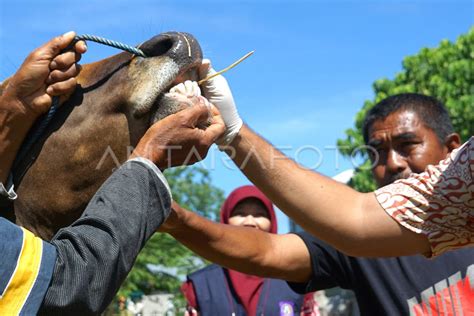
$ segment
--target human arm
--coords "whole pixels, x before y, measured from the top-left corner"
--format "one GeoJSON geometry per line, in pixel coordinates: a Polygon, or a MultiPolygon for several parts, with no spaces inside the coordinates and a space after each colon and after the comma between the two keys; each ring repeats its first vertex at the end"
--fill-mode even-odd
{"type": "Polygon", "coordinates": [[[177,203],[173,203],[173,211],[165,224],[161,227],[160,231],[167,232],[187,247],[201,256],[220,265],[245,273],[267,277],[284,279],[289,281],[304,282],[311,277],[311,265],[308,250],[301,238],[292,234],[280,235],[264,232],[254,228],[233,226],[214,222],[180,207],[177,203]]]}
{"type": "Polygon", "coordinates": [[[171,201],[171,196],[166,182],[158,169],[146,165],[142,162],[132,161],[122,166],[107,180],[90,202],[82,216],[69,227],[61,229],[51,240],[51,244],[56,248],[58,256],[50,284],[39,313],[44,315],[61,314],[99,314],[107,307],[132,267],[137,255],[150,237],[168,215],[171,201]]]}
{"type": "MultiPolygon", "coordinates": [[[[373,193],[359,193],[351,188],[303,167],[284,155],[262,137],[243,124],[236,134],[235,127],[231,134],[233,138],[224,149],[246,176],[270,198],[278,207],[310,233],[350,255],[357,256],[382,256],[405,255],[428,252],[430,248],[426,237],[411,231],[401,226],[386,213],[377,201],[373,193]]],[[[221,75],[204,83],[204,95],[223,113],[234,113],[227,118],[223,121],[238,122],[234,114],[237,113],[231,93],[226,81],[221,75]]],[[[201,78],[209,74],[209,65],[203,64],[200,73],[201,78]]]]}
{"type": "Polygon", "coordinates": [[[382,256],[405,255],[420,253],[426,253],[429,249],[428,240],[423,236],[410,231],[400,225],[387,215],[376,199],[374,193],[360,193],[345,185],[303,167],[284,155],[260,136],[244,125],[237,136],[226,150],[229,155],[249,179],[263,191],[278,207],[310,233],[323,240],[345,253],[354,256],[382,256]]]}
{"type": "Polygon", "coordinates": [[[138,144],[134,152],[132,161],[128,162],[114,173],[105,183],[91,201],[81,218],[69,227],[61,229],[50,242],[57,248],[58,256],[50,287],[45,297],[41,311],[42,314],[70,313],[75,314],[99,314],[108,305],[131,268],[138,253],[146,241],[151,236],[166,217],[170,208],[171,198],[167,184],[159,169],[155,165],[165,168],[169,164],[175,165],[194,162],[184,160],[191,145],[195,145],[201,157],[205,156],[208,148],[224,129],[216,116],[206,130],[195,128],[199,123],[208,119],[209,109],[203,102],[170,116],[152,126],[138,144]],[[166,147],[182,145],[183,149],[173,151],[173,160],[167,160],[166,147]]]}
{"type": "Polygon", "coordinates": [[[75,35],[73,31],[53,39],[31,53],[25,60],[18,71],[10,78],[6,80],[0,88],[0,182],[5,183],[10,169],[17,152],[27,133],[37,118],[48,111],[54,96],[63,96],[62,101],[75,90],[76,83],[76,77],[79,73],[81,68],[77,63],[86,49],[85,43],[81,40],[74,45],[73,51],[63,52],[61,51],[69,46],[75,35]]]}

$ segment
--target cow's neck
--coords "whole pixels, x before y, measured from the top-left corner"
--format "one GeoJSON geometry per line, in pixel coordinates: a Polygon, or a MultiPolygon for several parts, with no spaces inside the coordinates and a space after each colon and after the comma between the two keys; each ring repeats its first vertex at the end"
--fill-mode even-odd
{"type": "Polygon", "coordinates": [[[117,87],[123,87],[123,82],[126,78],[126,66],[130,58],[128,54],[119,54],[101,62],[85,66],[78,81],[80,86],[63,107],[53,129],[43,145],[37,159],[24,176],[18,191],[20,197],[15,204],[16,221],[44,238],[51,238],[56,230],[69,224],[80,216],[88,202],[99,187],[118,165],[125,161],[130,148],[134,141],[131,137],[130,122],[125,110],[123,91],[118,91],[117,87]]]}

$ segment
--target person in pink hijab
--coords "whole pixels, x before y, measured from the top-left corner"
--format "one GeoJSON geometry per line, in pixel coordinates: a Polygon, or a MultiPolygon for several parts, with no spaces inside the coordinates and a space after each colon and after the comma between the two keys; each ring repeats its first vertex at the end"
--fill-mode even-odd
{"type": "MultiPolygon", "coordinates": [[[[274,279],[268,279],[242,273],[213,264],[188,275],[186,282],[182,285],[181,289],[187,300],[188,305],[187,314],[192,315],[199,315],[203,316],[210,315],[299,315],[299,310],[302,305],[303,297],[291,290],[285,281],[274,279]]],[[[248,185],[237,188],[228,196],[221,209],[221,223],[237,226],[245,226],[276,234],[277,230],[277,220],[272,203],[256,186],[248,185]]]]}

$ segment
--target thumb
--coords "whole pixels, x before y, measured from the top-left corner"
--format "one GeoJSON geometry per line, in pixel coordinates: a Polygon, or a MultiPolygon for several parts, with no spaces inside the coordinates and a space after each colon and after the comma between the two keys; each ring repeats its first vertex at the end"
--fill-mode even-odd
{"type": "Polygon", "coordinates": [[[226,127],[221,115],[220,114],[217,109],[213,105],[212,108],[213,116],[209,126],[203,131],[204,136],[203,137],[207,143],[213,143],[217,140],[223,135],[226,130],[226,127]]]}
{"type": "Polygon", "coordinates": [[[184,110],[183,110],[185,117],[185,121],[193,128],[200,124],[205,122],[209,119],[211,106],[209,102],[203,97],[198,97],[200,101],[196,103],[184,110]]]}
{"type": "Polygon", "coordinates": [[[73,30],[62,35],[56,37],[51,40],[38,49],[39,56],[44,56],[45,58],[52,59],[59,54],[71,44],[77,34],[73,30]]]}

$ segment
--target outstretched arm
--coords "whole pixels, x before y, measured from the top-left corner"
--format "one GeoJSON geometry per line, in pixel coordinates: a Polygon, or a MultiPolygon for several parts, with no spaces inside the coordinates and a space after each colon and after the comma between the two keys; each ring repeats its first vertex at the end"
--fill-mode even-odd
{"type": "MultiPolygon", "coordinates": [[[[284,155],[261,137],[244,125],[238,114],[229,86],[223,76],[218,76],[203,83],[204,95],[221,111],[227,130],[223,137],[218,140],[218,144],[224,149],[248,178],[257,186],[283,211],[309,232],[349,255],[362,256],[381,256],[406,255],[418,253],[428,253],[430,249],[427,237],[415,233],[401,226],[386,214],[377,201],[373,193],[362,194],[348,187],[301,166],[284,155]]],[[[213,72],[208,61],[204,61],[200,69],[200,77],[204,78],[213,72]]]]}
{"type": "Polygon", "coordinates": [[[387,214],[376,200],[374,193],[360,193],[345,185],[303,167],[284,155],[261,137],[244,125],[237,136],[226,150],[229,155],[249,179],[259,187],[276,205],[299,224],[307,231],[334,246],[347,254],[355,256],[396,256],[429,252],[430,247],[426,237],[403,228],[387,214]]]}
{"type": "Polygon", "coordinates": [[[182,208],[174,202],[170,216],[160,229],[160,231],[169,233],[187,247],[201,256],[211,261],[231,269],[246,273],[265,277],[278,278],[295,282],[305,282],[309,280],[311,275],[311,263],[308,249],[301,238],[294,234],[278,235],[264,232],[254,228],[233,226],[214,222],[182,208]]]}

